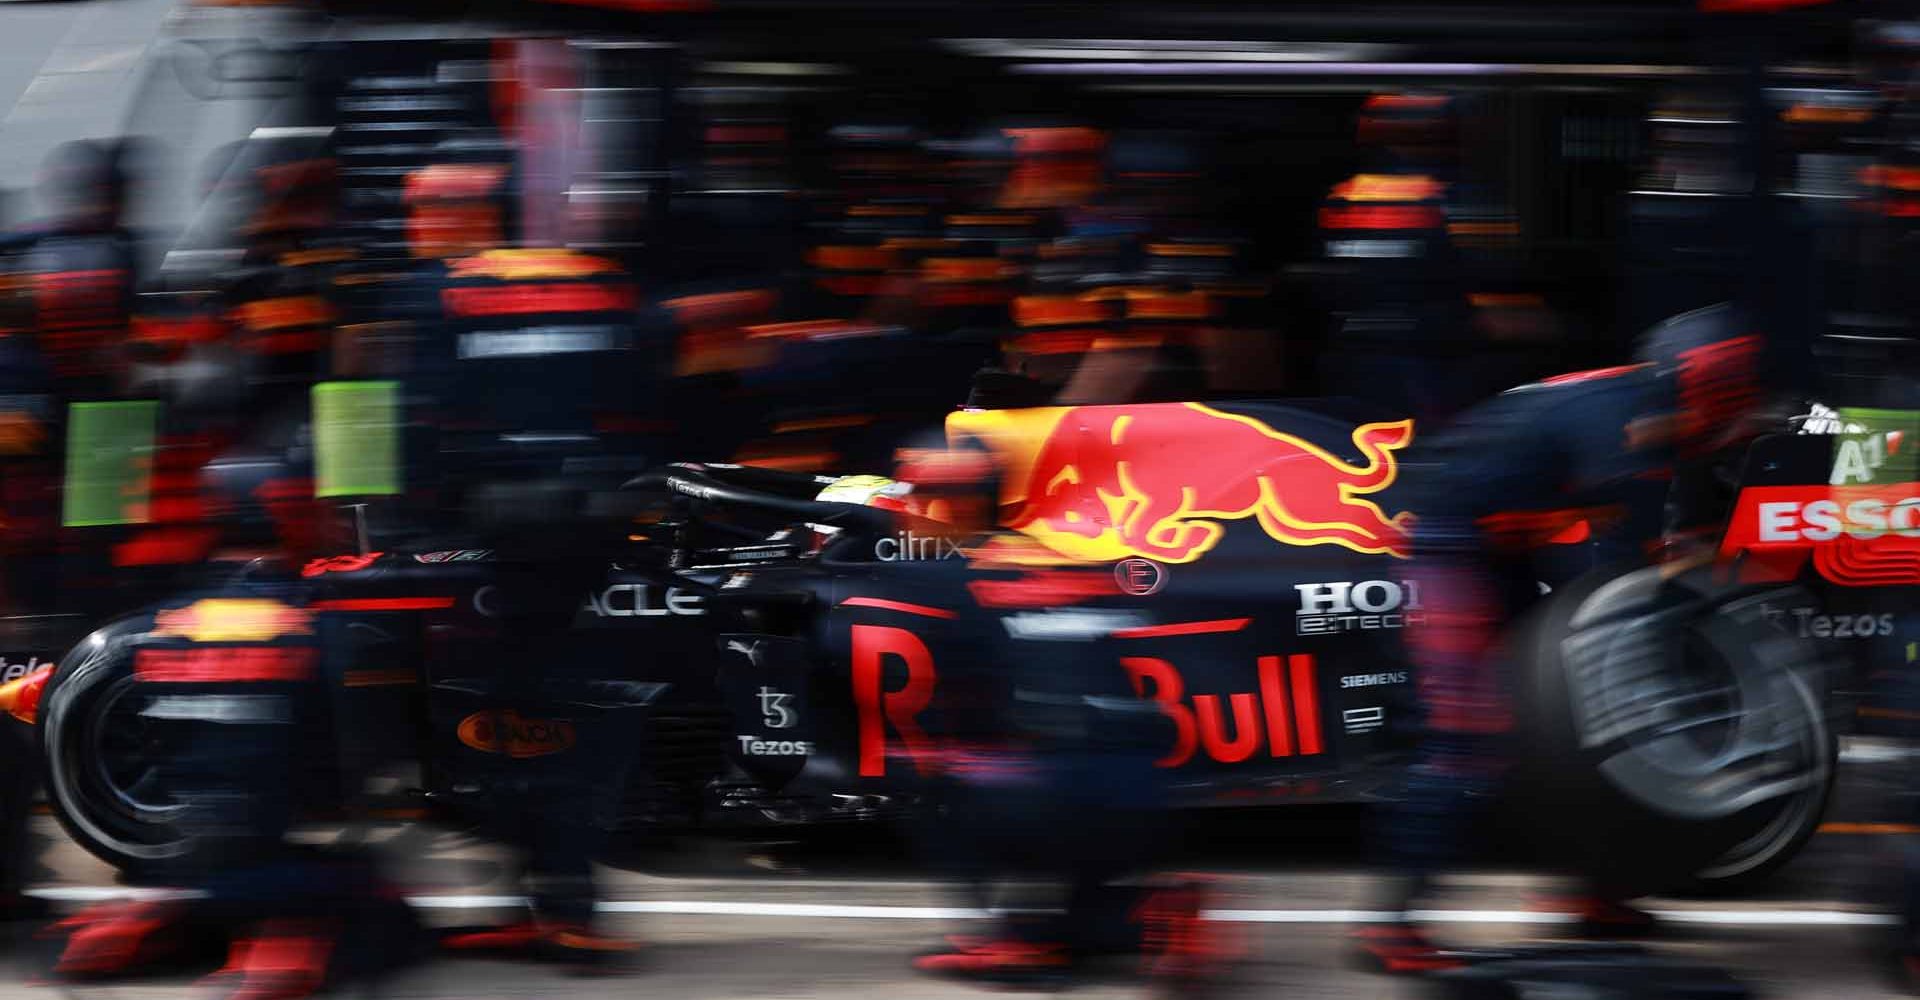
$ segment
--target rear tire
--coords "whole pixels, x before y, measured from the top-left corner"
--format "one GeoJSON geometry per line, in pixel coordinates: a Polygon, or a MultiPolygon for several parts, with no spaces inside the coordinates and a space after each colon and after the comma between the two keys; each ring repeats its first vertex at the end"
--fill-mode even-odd
{"type": "Polygon", "coordinates": [[[1520,801],[1535,807],[1532,824],[1563,850],[1559,859],[1611,892],[1632,895],[1690,885],[1728,892],[1751,887],[1788,862],[1818,826],[1836,776],[1837,747],[1824,696],[1830,667],[1818,646],[1772,627],[1762,604],[1793,606],[1812,599],[1790,588],[1740,590],[1716,585],[1705,572],[1663,581],[1657,568],[1592,575],[1564,589],[1515,634],[1527,750],[1520,801]]]}
{"type": "Polygon", "coordinates": [[[1760,827],[1692,874],[1691,888],[1698,894],[1716,896],[1739,896],[1757,890],[1794,859],[1820,827],[1838,777],[1839,742],[1837,728],[1831,723],[1822,686],[1810,681],[1801,687],[1809,700],[1807,746],[1817,755],[1809,761],[1825,772],[1825,779],[1805,792],[1777,800],[1771,808],[1753,807],[1746,819],[1760,821],[1760,827]]]}

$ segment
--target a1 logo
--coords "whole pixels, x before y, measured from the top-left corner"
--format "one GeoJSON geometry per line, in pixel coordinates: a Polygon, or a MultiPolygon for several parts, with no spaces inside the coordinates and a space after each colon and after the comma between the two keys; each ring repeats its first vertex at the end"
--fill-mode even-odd
{"type": "Polygon", "coordinates": [[[1920,468],[1913,444],[1908,440],[1920,427],[1920,412],[1874,408],[1843,408],[1840,412],[1848,426],[1878,429],[1845,433],[1836,441],[1829,485],[1837,486],[1910,481],[1920,468]]]}
{"type": "Polygon", "coordinates": [[[1845,438],[1838,442],[1830,479],[1830,486],[1869,484],[1874,482],[1876,472],[1887,464],[1889,457],[1897,455],[1904,438],[1900,431],[1871,434],[1860,438],[1845,438]]]}

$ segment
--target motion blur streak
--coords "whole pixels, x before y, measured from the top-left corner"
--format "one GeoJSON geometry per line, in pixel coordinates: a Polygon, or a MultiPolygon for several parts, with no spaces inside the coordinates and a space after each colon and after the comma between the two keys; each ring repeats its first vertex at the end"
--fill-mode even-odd
{"type": "Polygon", "coordinates": [[[997,0],[490,0],[460,9],[413,0],[64,0],[1,6],[0,419],[0,922],[20,979],[201,989],[242,1000],[323,995],[944,995],[979,988],[1191,996],[1380,996],[1386,974],[1438,996],[1815,997],[1920,993],[1920,281],[1919,10],[1911,0],[1353,0],[1347,3],[997,0]]]}

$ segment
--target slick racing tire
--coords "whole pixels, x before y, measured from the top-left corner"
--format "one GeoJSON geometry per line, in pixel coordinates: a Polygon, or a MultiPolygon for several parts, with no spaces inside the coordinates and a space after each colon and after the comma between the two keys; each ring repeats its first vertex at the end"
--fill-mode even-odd
{"type": "Polygon", "coordinates": [[[181,809],[158,792],[156,763],[170,751],[139,711],[141,699],[133,691],[133,642],[151,627],[151,614],[127,617],[104,626],[78,643],[55,668],[39,707],[38,724],[41,741],[45,788],[55,815],[72,839],[86,850],[130,876],[140,876],[187,852],[190,842],[173,826],[181,809]]]}
{"type": "Polygon", "coordinates": [[[1514,649],[1525,747],[1519,789],[1535,829],[1548,835],[1569,868],[1593,878],[1602,889],[1630,895],[1685,886],[1732,891],[1755,884],[1792,858],[1817,828],[1836,777],[1837,740],[1828,716],[1826,691],[1833,666],[1818,646],[1769,624],[1764,606],[1812,603],[1794,588],[1738,589],[1715,584],[1706,570],[1664,580],[1658,568],[1590,575],[1559,592],[1516,632],[1514,649]]]}

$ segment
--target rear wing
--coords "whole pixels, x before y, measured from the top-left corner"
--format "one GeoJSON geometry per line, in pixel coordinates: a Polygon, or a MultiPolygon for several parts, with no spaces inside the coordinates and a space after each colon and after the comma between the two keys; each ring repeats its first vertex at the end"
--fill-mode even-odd
{"type": "Polygon", "coordinates": [[[1831,584],[1846,587],[1890,587],[1920,585],[1920,410],[1839,410],[1836,418],[1814,428],[1838,432],[1777,435],[1757,439],[1747,456],[1738,497],[1719,548],[1720,561],[1734,568],[1740,579],[1752,582],[1797,579],[1810,570],[1831,584]]]}

